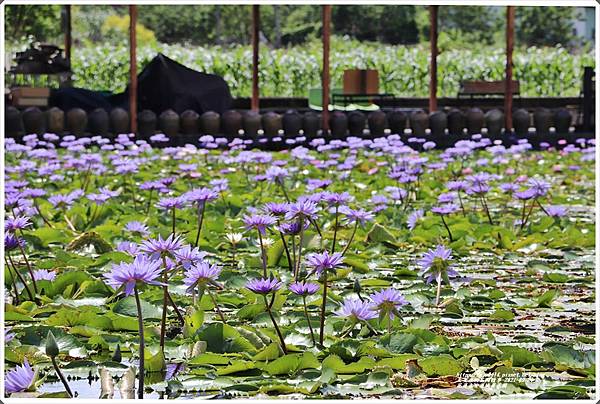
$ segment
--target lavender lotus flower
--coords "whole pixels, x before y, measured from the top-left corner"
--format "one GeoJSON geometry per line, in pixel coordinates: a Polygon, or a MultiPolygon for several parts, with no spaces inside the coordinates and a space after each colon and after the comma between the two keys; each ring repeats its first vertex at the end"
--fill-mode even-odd
{"type": "Polygon", "coordinates": [[[503,183],[499,185],[499,188],[505,193],[509,195],[513,195],[514,193],[518,192],[519,188],[519,186],[517,184],[513,183],[503,183]]]}
{"type": "Polygon", "coordinates": [[[551,187],[549,183],[543,180],[532,178],[528,181],[528,184],[530,188],[534,193],[534,197],[537,198],[544,196],[547,194],[551,187]]]}
{"type": "Polygon", "coordinates": [[[367,321],[378,317],[377,313],[374,309],[372,303],[368,302],[364,302],[357,298],[348,297],[344,299],[343,303],[339,309],[333,312],[335,315],[341,317],[349,319],[356,322],[359,321],[367,321]]]}
{"type": "Polygon", "coordinates": [[[127,231],[132,233],[136,233],[140,235],[145,237],[145,236],[149,235],[149,231],[148,227],[144,224],[138,221],[131,221],[126,224],[125,229],[127,231]]]}
{"type": "Polygon", "coordinates": [[[25,391],[31,387],[34,381],[35,377],[35,372],[29,364],[27,360],[28,359],[24,359],[23,365],[15,367],[13,370],[8,371],[5,375],[5,389],[6,393],[13,393],[25,391]]]}
{"type": "Polygon", "coordinates": [[[18,230],[22,230],[26,228],[32,226],[29,218],[25,216],[18,216],[14,218],[9,218],[5,219],[5,231],[14,233],[18,230]]]}
{"type": "Polygon", "coordinates": [[[447,203],[449,204],[444,204],[440,206],[436,206],[431,208],[431,212],[434,213],[441,215],[448,215],[456,212],[460,209],[458,205],[451,203],[447,203]]]}
{"type": "Polygon", "coordinates": [[[344,206],[340,208],[340,212],[345,215],[349,222],[350,223],[356,223],[362,227],[364,227],[367,222],[373,220],[374,216],[372,213],[367,211],[363,209],[353,209],[344,206]]]}
{"type": "Polygon", "coordinates": [[[141,247],[141,251],[150,254],[151,258],[155,260],[162,256],[174,255],[176,251],[183,247],[182,242],[179,236],[175,236],[172,234],[165,239],[163,239],[159,234],[158,238],[154,239],[147,240],[142,242],[141,247]]]}
{"type": "Polygon", "coordinates": [[[381,290],[370,295],[369,297],[373,303],[373,305],[381,314],[385,316],[389,316],[390,319],[394,320],[394,314],[397,310],[403,306],[408,304],[408,302],[400,293],[400,292],[392,288],[386,288],[388,289],[381,290]]]}
{"type": "Polygon", "coordinates": [[[527,190],[515,192],[513,194],[513,198],[524,201],[529,200],[535,197],[537,195],[536,194],[535,190],[531,189],[527,189],[527,190]]]}
{"type": "Polygon", "coordinates": [[[181,209],[186,206],[188,200],[184,197],[180,196],[178,197],[166,197],[160,199],[156,206],[159,208],[166,210],[177,209],[181,209]]]}
{"type": "Polygon", "coordinates": [[[187,287],[187,291],[190,292],[194,288],[199,285],[204,285],[208,283],[215,283],[221,272],[221,268],[214,264],[212,265],[204,261],[193,265],[189,267],[185,273],[184,283],[187,287]]]}
{"type": "Polygon", "coordinates": [[[273,216],[267,215],[256,214],[252,215],[246,215],[243,219],[245,226],[248,230],[253,229],[257,229],[262,235],[266,235],[266,228],[275,224],[277,220],[273,216]]]}
{"type": "Polygon", "coordinates": [[[426,283],[430,283],[439,277],[443,276],[445,273],[449,277],[458,275],[450,266],[450,262],[452,258],[452,250],[442,245],[438,245],[435,249],[427,251],[417,263],[421,268],[418,275],[426,277],[426,283]]]}
{"type": "Polygon", "coordinates": [[[5,344],[6,344],[11,341],[15,338],[15,334],[11,332],[11,327],[5,327],[4,330],[4,340],[5,344]]]}
{"type": "Polygon", "coordinates": [[[291,203],[289,207],[289,211],[286,213],[285,218],[287,220],[291,220],[297,218],[301,218],[316,219],[318,210],[316,203],[308,200],[303,201],[299,201],[295,203],[291,203]]]}
{"type": "Polygon", "coordinates": [[[289,289],[295,294],[299,296],[306,296],[314,294],[319,290],[320,286],[314,283],[299,282],[295,282],[289,285],[289,289]]]}
{"type": "Polygon", "coordinates": [[[180,262],[184,269],[189,269],[191,265],[199,261],[203,260],[206,255],[207,255],[205,251],[200,251],[197,247],[193,247],[189,245],[185,245],[185,246],[174,252],[174,254],[178,261],[180,262]]]}
{"type": "Polygon", "coordinates": [[[6,252],[11,251],[25,246],[25,242],[26,241],[14,234],[6,232],[4,238],[4,247],[6,252]]]}
{"type": "Polygon", "coordinates": [[[44,280],[53,281],[56,277],[56,272],[43,269],[40,269],[33,272],[33,276],[36,281],[39,280],[44,280]]]}
{"type": "Polygon", "coordinates": [[[134,293],[134,288],[138,282],[154,285],[161,285],[163,284],[155,280],[161,275],[161,261],[149,259],[146,255],[138,255],[132,263],[121,262],[120,264],[113,265],[111,272],[103,275],[107,280],[107,284],[111,286],[115,289],[119,289],[120,287],[124,287],[124,292],[127,297],[134,293]]]}
{"type": "Polygon", "coordinates": [[[289,204],[287,203],[267,202],[264,207],[264,211],[268,214],[270,214],[276,216],[283,216],[288,212],[289,208],[289,204]]]}
{"type": "Polygon", "coordinates": [[[412,231],[416,226],[417,222],[424,216],[424,211],[421,209],[419,209],[414,211],[408,216],[407,220],[407,224],[408,228],[412,231]]]}
{"type": "Polygon", "coordinates": [[[280,289],[284,284],[276,279],[270,278],[269,279],[263,278],[260,279],[252,279],[246,283],[246,288],[253,292],[258,294],[265,295],[275,292],[280,289]]]}
{"type": "Polygon", "coordinates": [[[189,202],[196,203],[206,202],[214,200],[218,198],[218,192],[210,188],[203,187],[201,188],[193,189],[185,193],[184,196],[189,202]]]}
{"type": "Polygon", "coordinates": [[[317,253],[309,254],[306,258],[306,266],[313,268],[313,270],[318,276],[322,275],[324,271],[330,271],[335,269],[343,263],[344,259],[342,253],[334,253],[330,255],[328,251],[324,251],[323,253],[317,253]]]}
{"type": "Polygon", "coordinates": [[[140,248],[138,244],[133,242],[126,241],[122,241],[117,244],[116,249],[118,251],[127,253],[133,256],[137,256],[140,252],[140,248]]]}
{"type": "Polygon", "coordinates": [[[548,216],[558,218],[565,216],[567,213],[567,209],[563,206],[552,205],[546,207],[545,210],[548,216]]]}

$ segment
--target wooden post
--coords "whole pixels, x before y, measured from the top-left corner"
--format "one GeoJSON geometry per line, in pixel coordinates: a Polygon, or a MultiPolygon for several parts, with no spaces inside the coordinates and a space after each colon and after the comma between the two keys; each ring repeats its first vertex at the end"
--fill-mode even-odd
{"type": "Polygon", "coordinates": [[[430,72],[429,97],[429,112],[431,113],[437,110],[437,64],[438,48],[437,44],[438,38],[438,5],[429,6],[430,18],[430,43],[431,49],[430,72]]]}
{"type": "Polygon", "coordinates": [[[130,23],[129,30],[130,52],[130,75],[129,98],[129,105],[130,127],[131,132],[135,134],[137,131],[137,69],[136,50],[137,44],[136,33],[137,13],[137,9],[136,5],[129,5],[130,23]]]}
{"type": "Polygon", "coordinates": [[[512,87],[513,65],[514,34],[515,12],[515,6],[507,6],[506,27],[506,59],[505,92],[504,108],[505,118],[505,132],[508,136],[512,131],[512,117],[513,95],[512,87]]]}
{"type": "Polygon", "coordinates": [[[330,32],[331,10],[331,5],[322,5],[322,38],[323,54],[322,77],[322,126],[323,134],[327,134],[329,131],[329,101],[330,79],[329,53],[330,49],[330,32]]]}
{"type": "Polygon", "coordinates": [[[69,66],[71,66],[71,57],[72,35],[71,10],[71,5],[64,5],[65,17],[65,34],[64,38],[65,58],[69,66]]]}
{"type": "Polygon", "coordinates": [[[251,108],[254,112],[259,110],[259,43],[260,21],[260,14],[259,5],[252,5],[252,48],[253,52],[252,65],[252,89],[251,108]]]}

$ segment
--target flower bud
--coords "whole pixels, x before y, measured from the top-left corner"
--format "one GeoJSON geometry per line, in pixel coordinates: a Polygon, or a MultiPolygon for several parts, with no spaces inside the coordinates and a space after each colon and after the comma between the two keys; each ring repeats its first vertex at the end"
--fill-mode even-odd
{"type": "Polygon", "coordinates": [[[57,356],[59,353],[59,348],[56,341],[54,336],[51,331],[49,331],[47,336],[45,348],[45,351],[48,356],[52,358],[57,356]]]}

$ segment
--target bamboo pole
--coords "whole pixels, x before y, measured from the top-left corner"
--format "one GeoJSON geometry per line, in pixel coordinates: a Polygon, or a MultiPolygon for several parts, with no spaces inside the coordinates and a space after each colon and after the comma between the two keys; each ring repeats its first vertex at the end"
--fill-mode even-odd
{"type": "Polygon", "coordinates": [[[430,43],[431,49],[430,72],[429,97],[429,112],[431,113],[437,110],[437,64],[438,48],[437,44],[438,40],[438,10],[439,6],[433,5],[429,6],[430,18],[430,43]]]}
{"type": "Polygon", "coordinates": [[[505,83],[505,98],[504,102],[505,124],[505,128],[506,134],[510,134],[512,130],[512,118],[513,96],[512,87],[513,65],[514,34],[515,12],[515,6],[507,6],[506,27],[506,60],[505,83]]]}
{"type": "Polygon", "coordinates": [[[259,43],[260,21],[260,14],[259,5],[252,5],[252,49],[253,53],[252,64],[252,89],[251,108],[254,112],[259,110],[259,43]]]}
{"type": "Polygon", "coordinates": [[[136,33],[137,13],[137,9],[136,5],[129,5],[130,23],[129,30],[130,52],[130,76],[129,99],[130,129],[132,133],[137,133],[137,67],[136,52],[137,42],[136,33]]]}
{"type": "Polygon", "coordinates": [[[322,5],[322,40],[323,54],[322,77],[322,126],[323,134],[327,134],[329,131],[329,108],[330,72],[329,58],[330,48],[330,33],[331,11],[331,5],[322,5]]]}

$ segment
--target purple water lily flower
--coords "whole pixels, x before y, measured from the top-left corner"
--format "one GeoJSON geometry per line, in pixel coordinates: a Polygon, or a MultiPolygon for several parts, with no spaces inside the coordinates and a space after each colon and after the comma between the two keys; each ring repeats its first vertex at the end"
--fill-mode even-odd
{"type": "Polygon", "coordinates": [[[295,294],[299,296],[306,296],[314,294],[318,291],[320,287],[318,284],[312,283],[299,282],[295,282],[289,285],[289,289],[295,294]]]}
{"type": "Polygon", "coordinates": [[[218,198],[218,192],[213,189],[205,187],[193,189],[185,193],[184,196],[189,202],[195,203],[206,202],[214,200],[218,198]]]}
{"type": "Polygon", "coordinates": [[[373,220],[374,216],[372,213],[367,211],[363,209],[352,209],[343,205],[339,210],[343,214],[344,214],[350,223],[358,223],[361,227],[365,226],[366,222],[373,220]]]}
{"type": "Polygon", "coordinates": [[[181,209],[185,207],[187,203],[187,199],[181,195],[177,197],[166,197],[160,199],[156,206],[159,208],[167,210],[176,209],[181,209]]]}
{"type": "Polygon", "coordinates": [[[210,264],[204,261],[193,265],[189,267],[185,273],[184,283],[187,287],[187,291],[189,292],[198,285],[204,285],[208,283],[215,283],[221,272],[221,268],[214,264],[210,264]]]}
{"type": "Polygon", "coordinates": [[[309,254],[306,258],[306,265],[312,268],[315,273],[320,276],[324,271],[333,270],[338,267],[343,263],[344,259],[342,253],[334,253],[330,255],[328,251],[324,251],[323,253],[317,253],[309,254]]]}
{"type": "Polygon", "coordinates": [[[286,213],[285,218],[287,220],[291,220],[297,218],[301,218],[316,219],[318,210],[316,203],[308,200],[303,201],[299,201],[295,203],[291,203],[289,206],[289,211],[286,213]]]}
{"type": "Polygon", "coordinates": [[[36,281],[40,280],[44,280],[53,281],[56,277],[56,272],[43,269],[38,269],[40,270],[35,270],[33,273],[33,277],[36,281]]]}
{"type": "Polygon", "coordinates": [[[10,393],[21,392],[26,390],[30,388],[34,381],[35,373],[32,367],[28,363],[27,359],[24,359],[23,365],[15,367],[13,370],[8,371],[5,375],[5,389],[6,393],[10,393]]]}
{"type": "Polygon", "coordinates": [[[14,233],[18,230],[22,230],[26,228],[31,226],[32,222],[31,224],[29,217],[23,216],[18,216],[14,218],[9,218],[5,219],[5,231],[14,233]]]}
{"type": "Polygon", "coordinates": [[[11,251],[19,248],[19,246],[24,247],[25,247],[25,240],[24,240],[16,235],[11,233],[6,232],[4,236],[4,247],[6,252],[11,251]]]}
{"type": "Polygon", "coordinates": [[[408,216],[407,220],[407,224],[408,228],[412,231],[416,226],[417,222],[424,216],[424,211],[421,209],[419,209],[414,211],[408,216]]]}
{"type": "Polygon", "coordinates": [[[282,216],[286,214],[288,212],[289,208],[289,204],[287,203],[268,202],[264,206],[264,211],[268,214],[270,214],[276,216],[282,216]]]}
{"type": "Polygon", "coordinates": [[[523,191],[514,192],[513,194],[513,198],[524,201],[529,200],[535,197],[537,195],[536,194],[535,190],[531,189],[531,188],[523,191]]]}
{"type": "Polygon", "coordinates": [[[442,245],[439,245],[434,249],[428,251],[416,262],[421,268],[418,275],[426,277],[426,283],[430,283],[438,278],[445,271],[449,277],[457,275],[457,272],[451,269],[450,264],[452,257],[452,250],[442,245]]]}
{"type": "Polygon", "coordinates": [[[552,206],[547,206],[545,209],[548,216],[558,218],[565,216],[567,214],[567,210],[564,206],[550,205],[552,206]]]}
{"type": "Polygon", "coordinates": [[[249,230],[252,229],[257,229],[262,235],[266,235],[266,228],[275,224],[277,220],[273,216],[267,215],[256,214],[252,215],[246,215],[243,219],[245,227],[249,230]]]}
{"type": "Polygon", "coordinates": [[[122,241],[118,243],[116,247],[116,251],[124,252],[134,256],[138,255],[140,252],[140,247],[137,243],[133,242],[126,241],[122,241]]]}
{"type": "Polygon", "coordinates": [[[547,194],[551,187],[549,183],[546,181],[534,178],[530,178],[532,179],[529,179],[528,184],[530,188],[534,193],[534,197],[537,198],[544,196],[547,194]]]}
{"type": "Polygon", "coordinates": [[[152,259],[157,259],[164,255],[173,255],[178,250],[183,247],[182,241],[179,236],[175,236],[172,234],[165,239],[163,239],[159,234],[158,238],[149,240],[143,241],[140,248],[142,252],[147,253],[151,255],[152,259]]]}
{"type": "Polygon", "coordinates": [[[448,215],[456,212],[461,208],[457,205],[452,203],[447,203],[449,204],[444,204],[440,206],[436,206],[431,208],[431,212],[434,213],[441,215],[448,215]]]}
{"type": "Polygon", "coordinates": [[[386,288],[388,289],[381,290],[370,295],[369,297],[373,303],[373,305],[378,311],[384,315],[388,315],[390,319],[394,320],[394,312],[403,306],[408,304],[408,302],[400,293],[400,292],[392,288],[386,288]]]}
{"type": "Polygon", "coordinates": [[[184,269],[189,269],[191,265],[195,263],[204,259],[207,254],[203,251],[200,251],[197,247],[193,247],[190,245],[185,245],[185,246],[174,252],[174,254],[178,261],[180,262],[184,269]]]}
{"type": "Polygon", "coordinates": [[[344,299],[343,303],[339,309],[333,312],[336,316],[347,318],[354,321],[366,321],[379,317],[373,306],[371,302],[364,302],[357,298],[348,297],[344,299]]]}
{"type": "Polygon", "coordinates": [[[148,227],[144,224],[138,221],[131,221],[126,224],[125,229],[127,231],[138,234],[145,237],[145,236],[149,235],[149,231],[148,227]]]}
{"type": "Polygon", "coordinates": [[[127,263],[113,264],[111,272],[104,274],[107,281],[106,283],[116,289],[124,286],[124,292],[127,297],[134,293],[134,288],[137,282],[155,285],[164,285],[156,280],[161,274],[161,262],[157,260],[153,260],[144,255],[138,255],[132,263],[127,263]]]}
{"type": "Polygon", "coordinates": [[[246,288],[253,292],[258,294],[265,295],[275,292],[280,289],[284,284],[276,279],[271,278],[269,279],[262,278],[260,279],[252,279],[246,283],[246,288]]]}

